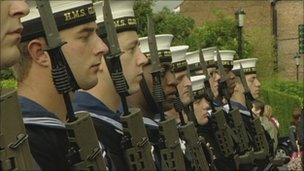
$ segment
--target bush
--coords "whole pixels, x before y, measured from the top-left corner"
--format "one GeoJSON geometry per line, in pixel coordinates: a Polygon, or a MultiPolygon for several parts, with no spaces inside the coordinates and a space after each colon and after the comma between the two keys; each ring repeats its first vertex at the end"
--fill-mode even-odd
{"type": "Polygon", "coordinates": [[[5,89],[12,89],[12,88],[16,89],[17,87],[17,81],[13,79],[9,79],[7,80],[1,80],[0,83],[1,90],[2,88],[5,89]]]}
{"type": "MultiPolygon", "coordinates": [[[[207,47],[216,46],[220,48],[221,49],[226,49],[233,50],[237,51],[238,46],[237,41],[237,32],[235,24],[235,19],[230,17],[225,16],[221,11],[214,11],[215,16],[216,14],[217,20],[213,21],[207,21],[200,26],[195,28],[192,33],[186,41],[186,43],[190,46],[190,50],[196,50],[197,48],[198,43],[204,42],[204,46],[207,47]]],[[[245,58],[250,57],[250,56],[252,52],[252,47],[245,38],[244,45],[244,56],[245,58]]]]}
{"type": "Polygon", "coordinates": [[[152,7],[154,4],[154,0],[136,0],[134,6],[134,10],[135,16],[137,20],[138,26],[138,34],[142,37],[146,36],[147,34],[147,15],[150,15],[150,17],[153,13],[152,7]]]}
{"type": "Polygon", "coordinates": [[[0,74],[0,79],[1,77],[0,81],[1,80],[13,79],[14,77],[14,75],[12,69],[8,68],[4,69],[1,69],[0,74]]]}
{"type": "Polygon", "coordinates": [[[181,45],[186,43],[185,40],[191,33],[193,28],[194,28],[194,20],[188,17],[186,17],[178,13],[171,12],[168,8],[164,8],[163,10],[156,14],[154,16],[156,24],[156,34],[170,34],[174,35],[173,42],[172,40],[171,46],[177,45],[181,45]]]}
{"type": "Polygon", "coordinates": [[[295,108],[303,105],[303,95],[304,87],[302,84],[294,82],[286,81],[274,80],[270,80],[264,83],[263,82],[262,92],[262,96],[265,103],[271,105],[273,109],[273,115],[279,120],[280,124],[280,135],[283,136],[288,134],[288,130],[290,125],[290,123],[292,120],[292,116],[291,116],[294,109],[295,108]]]}
{"type": "Polygon", "coordinates": [[[185,44],[185,39],[189,36],[192,31],[194,27],[194,20],[189,17],[186,17],[178,13],[175,13],[171,11],[167,8],[161,9],[163,10],[158,13],[154,14],[152,8],[154,4],[154,0],[136,0],[135,3],[134,7],[135,17],[137,18],[138,24],[138,32],[141,37],[147,36],[147,15],[149,15],[153,17],[155,22],[155,34],[170,34],[174,35],[173,41],[172,42],[171,46],[185,44]]]}

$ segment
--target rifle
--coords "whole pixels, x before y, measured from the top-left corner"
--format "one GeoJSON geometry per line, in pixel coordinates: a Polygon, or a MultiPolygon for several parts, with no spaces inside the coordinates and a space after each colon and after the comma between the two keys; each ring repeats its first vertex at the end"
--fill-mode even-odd
{"type": "MultiPolygon", "coordinates": [[[[178,128],[180,136],[180,138],[186,142],[185,147],[186,145],[186,156],[191,163],[191,166],[193,170],[209,170],[210,167],[214,167],[213,165],[213,161],[211,158],[210,164],[210,166],[208,162],[205,155],[204,149],[207,149],[205,139],[201,136],[199,136],[197,129],[198,123],[196,118],[194,114],[193,103],[192,88],[188,87],[190,95],[191,103],[186,106],[183,107],[183,109],[187,115],[189,119],[189,122],[185,123],[186,122],[181,122],[181,124],[178,128]]],[[[190,77],[190,70],[188,66],[187,68],[187,72],[189,79],[190,77]]]]}
{"type": "MultiPolygon", "coordinates": [[[[210,166],[207,160],[204,152],[204,148],[207,149],[206,146],[206,142],[204,138],[198,134],[197,127],[197,121],[195,117],[195,116],[191,117],[189,117],[189,122],[185,123],[184,125],[182,122],[178,129],[181,139],[185,141],[186,142],[185,147],[186,145],[186,155],[191,164],[192,169],[197,170],[209,170],[209,167],[213,167],[213,160],[210,161],[210,166]]],[[[192,111],[190,111],[186,106],[184,109],[188,116],[190,115],[194,115],[192,111]]]]}
{"type": "Polygon", "coordinates": [[[105,0],[103,10],[105,26],[107,33],[107,38],[109,50],[109,54],[106,55],[106,64],[109,70],[112,80],[117,92],[120,96],[124,112],[122,117],[121,115],[121,120],[123,128],[122,147],[124,148],[125,154],[124,154],[128,164],[129,170],[156,170],[151,152],[151,147],[143,121],[143,116],[141,112],[138,108],[129,108],[126,99],[127,94],[128,96],[128,85],[122,71],[122,68],[120,60],[121,51],[120,50],[118,41],[117,34],[111,10],[109,0],[105,0]]]}
{"type": "Polygon", "coordinates": [[[248,126],[248,131],[253,140],[254,154],[253,152],[254,157],[253,161],[260,160],[264,160],[268,158],[269,156],[270,151],[265,134],[264,130],[259,119],[260,118],[254,118],[251,110],[252,108],[252,103],[254,99],[251,93],[246,81],[245,76],[242,65],[240,63],[240,78],[244,88],[244,92],[246,103],[247,109],[249,110],[250,114],[250,122],[248,126]]]}
{"type": "Polygon", "coordinates": [[[28,142],[28,136],[26,133],[22,118],[20,111],[17,95],[16,91],[9,91],[4,93],[2,89],[1,94],[1,101],[0,124],[0,170],[33,170],[38,169],[34,160],[31,154],[28,142]]]}
{"type": "Polygon", "coordinates": [[[152,19],[148,15],[148,39],[149,49],[151,56],[151,64],[152,66],[151,73],[153,81],[153,92],[152,92],[154,99],[158,105],[160,116],[159,129],[160,137],[159,141],[161,157],[165,163],[161,165],[163,170],[169,169],[176,170],[184,170],[186,169],[183,156],[183,153],[180,145],[178,132],[176,128],[176,123],[174,119],[170,119],[166,120],[163,109],[163,102],[165,101],[165,97],[161,83],[161,73],[164,72],[161,66],[158,55],[157,51],[157,47],[154,29],[154,23],[152,19]]]}
{"type": "Polygon", "coordinates": [[[41,0],[36,0],[37,7],[39,11],[42,22],[43,27],[45,31],[46,38],[48,45],[48,49],[46,50],[50,55],[51,59],[52,71],[52,76],[54,84],[59,94],[63,95],[64,100],[67,111],[68,122],[65,124],[69,143],[68,154],[68,160],[74,170],[105,170],[106,166],[103,159],[96,132],[95,131],[92,120],[89,113],[83,112],[75,116],[71,103],[69,95],[69,92],[77,89],[78,87],[77,83],[73,75],[65,58],[61,48],[66,42],[62,42],[59,34],[49,1],[41,0]]]}
{"type": "MultiPolygon", "coordinates": [[[[230,108],[227,116],[228,120],[229,126],[232,130],[234,134],[238,137],[239,141],[238,146],[238,154],[244,154],[245,152],[250,150],[249,144],[249,140],[246,132],[245,125],[238,110],[230,108]]],[[[207,99],[210,103],[211,105],[212,111],[215,111],[215,108],[213,104],[211,104],[212,102],[213,96],[211,88],[209,81],[209,74],[208,74],[206,62],[205,62],[202,50],[201,51],[202,48],[201,47],[199,51],[200,63],[201,63],[203,72],[206,73],[206,79],[204,83],[205,85],[207,99]]],[[[214,49],[210,49],[212,50],[216,50],[215,46],[214,49]]],[[[228,98],[228,103],[230,103],[229,99],[228,98]]]]}

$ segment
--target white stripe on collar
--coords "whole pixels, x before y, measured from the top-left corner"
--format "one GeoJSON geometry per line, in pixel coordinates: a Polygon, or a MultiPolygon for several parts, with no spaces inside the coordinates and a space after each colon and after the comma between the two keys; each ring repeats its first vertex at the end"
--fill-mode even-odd
{"type": "Polygon", "coordinates": [[[247,110],[243,110],[239,109],[239,112],[244,115],[249,116],[251,116],[251,113],[247,110]]]}
{"type": "Polygon", "coordinates": [[[230,109],[228,104],[227,104],[223,106],[223,110],[227,113],[229,113],[229,111],[230,109]]]}
{"type": "Polygon", "coordinates": [[[212,114],[212,110],[208,110],[207,112],[208,116],[211,116],[212,114]]]}
{"type": "MultiPolygon", "coordinates": [[[[76,114],[84,112],[88,112],[89,113],[91,117],[93,117],[97,119],[99,119],[108,123],[112,125],[116,128],[118,129],[115,129],[117,133],[123,134],[123,128],[121,123],[113,119],[102,115],[98,115],[94,113],[86,111],[78,111],[74,113],[76,114]]],[[[153,120],[149,118],[145,117],[143,117],[143,121],[145,125],[157,126],[158,128],[158,124],[153,120]]]]}
{"type": "Polygon", "coordinates": [[[65,128],[65,124],[60,120],[55,118],[45,117],[24,117],[23,120],[24,124],[31,125],[35,125],[48,126],[61,128],[65,128]]]}
{"type": "Polygon", "coordinates": [[[122,125],[121,123],[113,119],[102,115],[98,115],[94,113],[86,111],[78,111],[74,113],[76,114],[86,112],[90,114],[91,117],[104,121],[112,125],[116,128],[121,131],[123,130],[122,125]]]}
{"type": "Polygon", "coordinates": [[[158,127],[158,126],[157,122],[149,118],[145,117],[143,117],[143,121],[145,125],[149,125],[158,127]]]}

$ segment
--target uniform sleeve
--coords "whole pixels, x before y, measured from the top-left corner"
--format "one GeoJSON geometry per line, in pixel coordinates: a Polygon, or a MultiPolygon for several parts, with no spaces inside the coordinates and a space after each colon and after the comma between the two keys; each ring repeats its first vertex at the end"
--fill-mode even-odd
{"type": "Polygon", "coordinates": [[[109,124],[110,123],[103,122],[95,118],[92,118],[94,123],[95,129],[99,140],[103,145],[104,146],[107,153],[107,158],[110,158],[110,161],[108,159],[108,163],[109,161],[111,166],[111,170],[127,170],[128,166],[125,159],[124,160],[124,155],[123,150],[121,146],[121,141],[122,135],[115,131],[114,127],[109,124]]]}
{"type": "Polygon", "coordinates": [[[46,128],[39,126],[30,126],[26,125],[26,129],[29,136],[29,143],[31,152],[36,161],[42,170],[69,170],[68,162],[66,159],[67,145],[66,134],[64,130],[46,128]]]}

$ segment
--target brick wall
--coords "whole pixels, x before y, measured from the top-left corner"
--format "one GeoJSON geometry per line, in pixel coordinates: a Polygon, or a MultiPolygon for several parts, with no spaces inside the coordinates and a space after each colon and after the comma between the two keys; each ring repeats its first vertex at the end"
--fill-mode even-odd
{"type": "MultiPolygon", "coordinates": [[[[278,41],[279,75],[284,77],[288,79],[295,80],[296,78],[296,70],[295,63],[293,58],[296,52],[298,52],[298,25],[304,23],[304,15],[303,11],[304,9],[304,5],[303,1],[277,1],[278,25],[278,41]]],[[[301,62],[299,70],[299,78],[303,78],[303,60],[304,56],[302,54],[301,62]]]]}
{"type": "MultiPolygon", "coordinates": [[[[265,79],[272,76],[275,58],[273,52],[272,44],[274,41],[272,34],[272,18],[270,1],[253,0],[249,1],[240,0],[238,1],[226,1],[188,0],[184,0],[180,7],[180,11],[183,15],[188,16],[194,19],[197,25],[201,25],[207,21],[216,19],[213,11],[219,10],[229,16],[234,17],[234,12],[239,8],[243,8],[246,13],[244,28],[245,37],[254,47],[254,51],[252,57],[258,57],[259,59],[258,65],[259,71],[259,75],[265,79]]],[[[298,38],[297,26],[301,23],[303,23],[303,1],[279,1],[276,6],[278,17],[278,69],[279,77],[285,79],[295,80],[295,68],[294,61],[292,57],[294,53],[298,50],[298,38]],[[289,39],[294,38],[296,39],[289,39]]],[[[301,73],[300,78],[303,78],[303,61],[300,68],[301,73]]]]}

